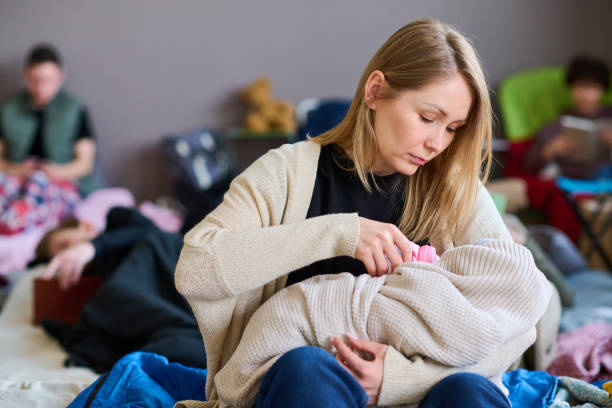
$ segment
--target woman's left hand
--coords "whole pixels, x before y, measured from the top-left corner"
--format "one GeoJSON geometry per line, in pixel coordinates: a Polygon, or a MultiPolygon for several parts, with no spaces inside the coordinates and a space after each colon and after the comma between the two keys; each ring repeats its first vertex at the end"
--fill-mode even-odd
{"type": "Polygon", "coordinates": [[[335,357],[341,365],[351,373],[366,392],[369,398],[369,405],[376,405],[377,403],[383,379],[384,361],[388,346],[381,343],[348,337],[350,345],[345,344],[340,338],[334,337],[332,341],[337,350],[335,357]],[[360,356],[359,351],[363,354],[369,354],[367,360],[360,356]]]}

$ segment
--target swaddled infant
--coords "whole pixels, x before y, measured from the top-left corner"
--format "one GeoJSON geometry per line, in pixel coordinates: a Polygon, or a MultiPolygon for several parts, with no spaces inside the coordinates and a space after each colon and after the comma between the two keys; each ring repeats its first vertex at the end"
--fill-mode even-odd
{"type": "Polygon", "coordinates": [[[232,357],[215,376],[214,381],[221,400],[226,406],[241,407],[252,406],[256,398],[259,383],[267,371],[281,355],[293,349],[308,345],[318,346],[332,352],[331,337],[345,334],[390,345],[407,357],[417,355],[427,357],[447,366],[460,367],[471,365],[494,353],[499,346],[533,328],[546,309],[551,289],[543,275],[536,267],[528,250],[512,242],[488,239],[475,244],[447,250],[439,260],[433,247],[413,245],[413,261],[399,265],[391,274],[378,277],[363,275],[356,277],[348,273],[316,276],[288,287],[274,295],[253,314],[232,357]]]}

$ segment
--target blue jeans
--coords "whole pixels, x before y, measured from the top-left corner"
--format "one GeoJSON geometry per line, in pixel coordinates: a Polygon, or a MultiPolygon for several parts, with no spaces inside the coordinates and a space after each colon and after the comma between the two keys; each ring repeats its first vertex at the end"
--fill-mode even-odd
{"type": "Polygon", "coordinates": [[[511,406],[507,398],[498,387],[485,377],[472,373],[456,373],[445,378],[433,386],[426,396],[421,402],[418,408],[447,408],[466,407],[477,408],[481,407],[502,408],[510,408],[511,406]]]}
{"type": "MultiPolygon", "coordinates": [[[[367,406],[368,398],[367,394],[351,374],[339,364],[331,354],[317,347],[308,346],[295,349],[283,355],[268,371],[261,384],[255,408],[279,407],[294,408],[326,407],[343,408],[361,408],[367,406]]],[[[420,404],[420,408],[492,407],[509,408],[510,404],[499,388],[486,378],[473,373],[460,373],[449,376],[435,385],[420,404]]]]}
{"type": "Polygon", "coordinates": [[[368,400],[367,394],[351,374],[337,362],[331,354],[320,348],[312,346],[308,346],[295,349],[281,356],[267,372],[261,384],[255,408],[274,407],[294,408],[329,407],[339,408],[348,407],[366,407],[368,400]]]}

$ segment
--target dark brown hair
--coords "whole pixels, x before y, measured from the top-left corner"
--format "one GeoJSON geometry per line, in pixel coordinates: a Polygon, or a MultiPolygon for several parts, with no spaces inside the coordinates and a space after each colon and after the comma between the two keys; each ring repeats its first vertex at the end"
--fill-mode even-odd
{"type": "Polygon", "coordinates": [[[75,218],[67,218],[61,222],[58,226],[52,229],[45,233],[39,242],[35,250],[36,261],[44,262],[49,261],[51,257],[50,250],[50,246],[51,240],[54,234],[63,230],[79,227],[80,221],[75,218]]]}
{"type": "Polygon", "coordinates": [[[599,59],[588,55],[584,55],[573,58],[568,68],[566,80],[568,85],[571,85],[579,81],[589,82],[601,85],[604,90],[608,90],[610,83],[610,72],[606,63],[599,59]]]}
{"type": "Polygon", "coordinates": [[[48,62],[52,62],[61,68],[62,66],[62,61],[58,51],[55,48],[55,47],[49,44],[37,44],[30,50],[26,59],[25,66],[27,68],[36,65],[48,62]]]}

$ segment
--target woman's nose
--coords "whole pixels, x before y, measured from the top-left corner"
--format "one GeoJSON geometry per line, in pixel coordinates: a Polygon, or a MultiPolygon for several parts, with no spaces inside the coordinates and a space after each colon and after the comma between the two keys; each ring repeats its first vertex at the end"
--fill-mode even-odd
{"type": "Polygon", "coordinates": [[[446,128],[442,127],[437,127],[432,129],[425,141],[425,147],[435,153],[439,153],[443,147],[446,128]]]}

